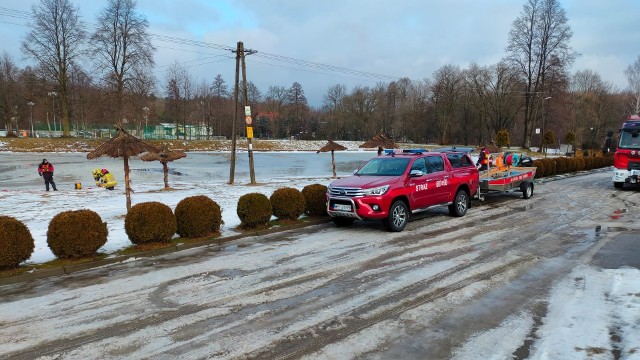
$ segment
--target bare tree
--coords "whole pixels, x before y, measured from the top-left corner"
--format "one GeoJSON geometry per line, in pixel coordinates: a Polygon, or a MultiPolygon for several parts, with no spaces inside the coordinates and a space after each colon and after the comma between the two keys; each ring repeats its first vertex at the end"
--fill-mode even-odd
{"type": "Polygon", "coordinates": [[[226,114],[228,116],[228,109],[230,93],[227,85],[221,74],[218,74],[215,78],[212,84],[211,91],[212,91],[213,103],[212,109],[210,109],[210,113],[214,120],[216,132],[218,136],[223,134],[222,121],[226,114]]]}
{"type": "Polygon", "coordinates": [[[7,131],[7,136],[14,136],[14,125],[17,132],[18,128],[18,112],[19,94],[17,78],[18,78],[18,70],[14,62],[7,52],[5,51],[0,58],[0,117],[4,123],[7,131]]]}
{"type": "Polygon", "coordinates": [[[575,73],[570,84],[570,89],[572,97],[572,121],[574,126],[571,130],[577,135],[578,140],[582,140],[584,147],[591,149],[601,148],[601,142],[599,139],[603,138],[607,129],[615,128],[620,119],[616,116],[615,103],[612,94],[613,85],[602,80],[599,74],[591,70],[583,70],[575,73]]]}
{"type": "Polygon", "coordinates": [[[300,132],[305,128],[305,120],[309,110],[306,97],[302,86],[298,82],[294,82],[291,87],[287,91],[287,104],[289,124],[287,131],[287,136],[290,136],[293,130],[300,132]]]}
{"type": "Polygon", "coordinates": [[[480,67],[473,63],[469,69],[464,72],[464,79],[473,96],[473,101],[479,113],[485,128],[487,129],[490,135],[495,135],[502,129],[511,131],[516,119],[516,116],[522,108],[522,99],[518,90],[520,84],[518,70],[503,62],[493,66],[487,67],[480,67]]]}
{"type": "Polygon", "coordinates": [[[30,25],[30,29],[21,44],[21,49],[26,56],[38,62],[52,82],[56,84],[57,90],[60,97],[62,119],[63,135],[70,136],[70,127],[68,94],[69,69],[81,54],[82,47],[85,35],[78,13],[78,8],[74,7],[69,0],[41,0],[39,5],[32,5],[32,16],[34,23],[30,25]]]}
{"type": "Polygon", "coordinates": [[[286,130],[284,125],[283,127],[284,112],[287,96],[287,89],[283,86],[270,86],[265,96],[265,109],[270,113],[269,116],[270,132],[280,137],[286,136],[286,130]]]}
{"type": "Polygon", "coordinates": [[[525,97],[524,112],[524,147],[530,147],[534,124],[534,111],[537,103],[541,101],[546,96],[537,96],[541,94],[549,96],[546,80],[547,71],[551,65],[549,60],[553,57],[557,58],[559,64],[564,67],[569,67],[575,58],[575,54],[569,44],[572,34],[564,9],[560,5],[558,0],[527,0],[520,15],[513,23],[509,36],[509,41],[507,49],[507,61],[518,68],[525,84],[524,93],[525,97]]]}
{"type": "Polygon", "coordinates": [[[462,94],[462,76],[459,68],[451,65],[446,65],[435,71],[432,87],[432,96],[436,117],[436,125],[438,129],[440,137],[439,141],[442,145],[449,143],[452,124],[454,120],[457,103],[462,94]]]}
{"type": "Polygon", "coordinates": [[[150,41],[150,37],[147,32],[148,22],[145,17],[136,11],[136,2],[132,0],[108,0],[107,5],[97,16],[97,28],[91,37],[92,51],[94,55],[99,69],[103,74],[103,80],[114,94],[116,99],[116,111],[117,123],[121,122],[125,115],[124,97],[126,92],[132,92],[137,75],[145,74],[153,64],[153,54],[155,50],[150,41]]]}
{"type": "Polygon", "coordinates": [[[332,129],[330,138],[333,139],[343,136],[345,131],[344,128],[344,119],[343,115],[344,113],[343,102],[346,95],[346,86],[342,84],[336,84],[329,88],[323,98],[323,107],[326,113],[328,111],[328,120],[333,123],[328,128],[332,129]]]}
{"type": "Polygon", "coordinates": [[[343,99],[347,129],[347,138],[350,140],[363,140],[365,135],[365,130],[370,124],[376,105],[373,91],[368,87],[362,87],[358,86],[353,89],[351,94],[343,99]]]}
{"type": "Polygon", "coordinates": [[[625,71],[626,76],[629,84],[629,88],[631,92],[631,98],[629,102],[630,114],[640,114],[640,55],[633,64],[629,65],[625,71]]]}

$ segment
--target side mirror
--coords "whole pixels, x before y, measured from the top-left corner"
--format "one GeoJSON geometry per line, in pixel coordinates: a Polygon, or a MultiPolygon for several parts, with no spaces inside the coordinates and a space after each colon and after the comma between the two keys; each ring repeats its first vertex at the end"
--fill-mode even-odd
{"type": "Polygon", "coordinates": [[[419,177],[424,175],[423,171],[414,169],[410,171],[410,177],[419,177]]]}

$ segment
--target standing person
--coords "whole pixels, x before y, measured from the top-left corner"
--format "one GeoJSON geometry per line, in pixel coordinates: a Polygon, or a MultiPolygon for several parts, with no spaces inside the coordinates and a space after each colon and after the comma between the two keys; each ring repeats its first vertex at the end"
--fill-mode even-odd
{"type": "Polygon", "coordinates": [[[381,156],[383,152],[383,150],[382,146],[379,146],[377,152],[378,155],[376,156],[381,156]]]}
{"type": "Polygon", "coordinates": [[[490,159],[490,155],[489,150],[485,147],[483,146],[480,151],[479,157],[477,163],[476,161],[476,166],[480,165],[479,169],[477,170],[482,171],[488,170],[489,163],[490,159]]]}
{"type": "Polygon", "coordinates": [[[39,164],[38,168],[38,172],[40,176],[44,179],[45,183],[46,191],[49,191],[49,185],[50,183],[54,191],[58,191],[57,190],[54,180],[53,182],[53,174],[54,168],[52,164],[47,161],[47,159],[43,159],[41,164],[39,164]]]}

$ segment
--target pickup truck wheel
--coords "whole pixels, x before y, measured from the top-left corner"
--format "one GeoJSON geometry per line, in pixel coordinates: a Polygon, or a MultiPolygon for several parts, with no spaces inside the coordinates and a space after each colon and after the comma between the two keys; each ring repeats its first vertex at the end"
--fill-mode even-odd
{"type": "Polygon", "coordinates": [[[337,227],[344,227],[349,226],[353,223],[355,219],[344,217],[333,217],[332,220],[337,227]]]}
{"type": "Polygon", "coordinates": [[[618,189],[622,189],[624,184],[623,182],[614,182],[614,188],[618,189]]]}
{"type": "Polygon", "coordinates": [[[520,184],[520,190],[522,191],[524,200],[525,199],[528,199],[532,197],[533,195],[533,189],[534,191],[533,185],[530,181],[526,181],[520,184]]]}
{"type": "Polygon", "coordinates": [[[408,210],[407,206],[404,201],[400,200],[396,200],[391,206],[389,210],[389,214],[387,218],[384,222],[385,227],[388,231],[395,232],[401,232],[405,228],[408,221],[408,210]]]}
{"type": "Polygon", "coordinates": [[[465,215],[469,206],[469,195],[465,190],[461,189],[456,193],[453,203],[449,207],[449,211],[451,215],[457,217],[461,217],[465,215]]]}

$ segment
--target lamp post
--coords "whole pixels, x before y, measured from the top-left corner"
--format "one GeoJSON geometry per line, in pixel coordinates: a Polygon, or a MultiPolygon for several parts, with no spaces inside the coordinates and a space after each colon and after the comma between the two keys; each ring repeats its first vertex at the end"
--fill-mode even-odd
{"type": "Polygon", "coordinates": [[[545,128],[547,111],[547,107],[545,106],[546,102],[545,101],[550,99],[553,97],[549,96],[544,98],[543,97],[542,108],[543,106],[543,111],[542,124],[541,131],[540,148],[542,152],[544,152],[546,159],[546,152],[544,148],[545,144],[544,142],[545,128]]]}
{"type": "Polygon", "coordinates": [[[145,106],[142,109],[144,113],[145,127],[143,131],[143,139],[146,139],[146,131],[148,120],[148,114],[149,108],[145,106]]]}
{"type": "Polygon", "coordinates": [[[48,97],[49,95],[52,99],[53,113],[53,122],[54,134],[56,130],[57,132],[56,125],[56,120],[55,101],[55,97],[57,96],[57,92],[53,91],[49,92],[48,93],[48,97]]]}
{"type": "MultiPolygon", "coordinates": [[[[202,122],[198,131],[198,133],[197,135],[199,139],[203,131],[201,131],[202,127],[205,127],[205,108],[204,106],[205,104],[203,100],[201,100],[200,103],[202,110],[202,122]]],[[[208,126],[207,128],[206,127],[208,133],[208,126]]]]}
{"type": "Polygon", "coordinates": [[[27,104],[30,108],[30,123],[31,137],[35,137],[33,122],[33,109],[34,103],[31,101],[30,100],[27,104]]]}

